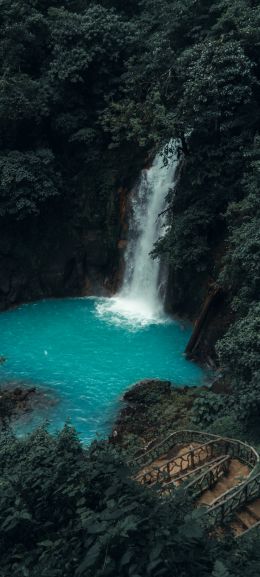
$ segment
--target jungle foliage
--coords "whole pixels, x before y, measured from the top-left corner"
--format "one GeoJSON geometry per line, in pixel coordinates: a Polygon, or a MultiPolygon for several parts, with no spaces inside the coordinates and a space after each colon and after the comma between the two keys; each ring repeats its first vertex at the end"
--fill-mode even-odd
{"type": "Polygon", "coordinates": [[[0,545],[1,557],[0,576],[5,577],[50,577],[158,577],[171,575],[175,577],[242,577],[245,573],[250,577],[257,577],[260,562],[259,549],[256,544],[257,537],[253,534],[240,545],[236,544],[230,536],[223,542],[218,542],[208,535],[192,512],[191,505],[179,490],[174,497],[164,502],[152,491],[145,489],[132,480],[121,453],[112,446],[105,443],[95,443],[87,450],[83,449],[72,429],[66,427],[59,435],[51,436],[43,429],[36,431],[28,439],[19,440],[7,434],[0,437],[0,480],[1,484],[0,501],[0,545]]]}
{"type": "MultiPolygon", "coordinates": [[[[166,234],[156,247],[155,254],[163,254],[172,267],[171,290],[174,311],[192,315],[197,314],[203,297],[201,288],[212,282],[219,283],[230,312],[230,328],[217,345],[217,354],[226,377],[232,382],[233,395],[224,401],[219,399],[218,415],[222,418],[229,411],[234,421],[239,420],[242,428],[254,425],[260,414],[259,295],[260,284],[259,201],[260,150],[259,145],[260,93],[260,3],[247,0],[239,0],[214,2],[188,0],[175,2],[164,0],[159,4],[153,0],[144,0],[139,20],[142,33],[140,53],[129,58],[120,97],[113,101],[104,115],[104,125],[112,135],[112,145],[117,147],[125,140],[134,140],[138,146],[156,150],[173,137],[177,142],[180,159],[178,180],[174,190],[169,193],[169,226],[166,234]]],[[[210,422],[215,411],[208,409],[206,413],[210,422]]]]}
{"type": "MultiPolygon", "coordinates": [[[[58,194],[68,203],[80,202],[79,174],[83,172],[90,177],[84,185],[87,190],[95,187],[96,199],[103,185],[103,203],[106,207],[109,175],[103,180],[97,177],[97,165],[105,157],[108,141],[98,119],[106,105],[106,101],[115,97],[124,68],[124,64],[133,50],[135,36],[131,22],[111,7],[91,2],[30,1],[26,2],[1,0],[0,5],[0,129],[0,217],[11,216],[22,218],[39,213],[42,205],[58,194]]],[[[103,205],[96,200],[98,210],[103,205]]]]}
{"type": "MultiPolygon", "coordinates": [[[[121,173],[131,170],[132,156],[150,157],[171,139],[177,140],[180,162],[177,186],[169,194],[169,228],[156,249],[171,265],[175,311],[195,314],[202,295],[196,296],[197,286],[205,286],[210,278],[220,284],[232,311],[232,325],[217,346],[219,360],[233,385],[229,401],[218,398],[218,415],[225,434],[231,426],[230,418],[246,427],[259,419],[260,409],[259,300],[260,278],[260,207],[259,194],[260,172],[260,9],[258,0],[32,0],[0,0],[0,219],[10,219],[13,227],[17,219],[27,218],[29,225],[45,204],[59,201],[88,211],[87,217],[92,224],[100,210],[111,225],[114,218],[113,195],[121,173]]],[[[108,446],[96,443],[85,453],[73,432],[66,430],[55,438],[42,431],[23,441],[1,435],[0,547],[2,555],[0,574],[4,577],[57,577],[154,576],[257,577],[259,573],[259,549],[252,539],[239,546],[228,540],[223,544],[212,541],[191,517],[189,506],[180,493],[166,506],[130,480],[121,456],[108,446]]],[[[197,420],[211,427],[216,408],[215,395],[198,400],[197,420]]]]}

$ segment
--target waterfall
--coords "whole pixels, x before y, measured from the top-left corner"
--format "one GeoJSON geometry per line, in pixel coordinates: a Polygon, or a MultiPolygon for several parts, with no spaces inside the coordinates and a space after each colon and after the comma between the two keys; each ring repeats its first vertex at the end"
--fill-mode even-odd
{"type": "MultiPolygon", "coordinates": [[[[158,154],[149,169],[144,169],[141,174],[140,181],[132,193],[131,204],[128,245],[125,256],[125,271],[122,289],[115,298],[111,299],[109,307],[110,312],[121,315],[131,322],[146,324],[152,322],[160,322],[163,317],[163,293],[161,285],[161,267],[159,258],[153,259],[151,255],[154,245],[165,232],[166,218],[164,212],[166,208],[168,191],[174,186],[174,180],[177,164],[177,154],[168,159],[168,165],[163,164],[163,154],[158,154]]],[[[172,141],[168,144],[168,149],[175,147],[172,141]]],[[[103,313],[105,307],[101,307],[103,313]]]]}

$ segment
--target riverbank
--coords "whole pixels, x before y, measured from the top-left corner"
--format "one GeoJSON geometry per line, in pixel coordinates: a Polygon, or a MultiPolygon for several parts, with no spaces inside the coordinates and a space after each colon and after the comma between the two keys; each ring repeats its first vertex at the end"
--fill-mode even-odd
{"type": "Polygon", "coordinates": [[[57,404],[58,400],[51,396],[49,392],[35,386],[32,387],[25,383],[18,381],[7,383],[2,385],[0,389],[0,425],[2,429],[6,429],[10,425],[11,425],[27,414],[31,414],[35,411],[41,411],[52,407],[57,404]]]}
{"type": "Polygon", "coordinates": [[[140,448],[150,442],[155,438],[169,434],[169,431],[176,430],[180,428],[188,428],[191,421],[191,415],[194,401],[200,397],[201,393],[207,391],[207,387],[174,387],[170,381],[165,381],[154,379],[148,379],[139,382],[132,386],[123,396],[123,407],[120,411],[110,440],[128,449],[133,443],[140,448]]]}
{"type": "Polygon", "coordinates": [[[215,407],[210,408],[213,426],[208,425],[211,430],[223,427],[222,434],[228,434],[232,436],[233,431],[228,430],[229,423],[217,421],[218,406],[231,394],[227,383],[221,378],[214,383],[196,387],[178,387],[169,381],[165,381],[157,379],[147,379],[134,384],[122,397],[123,405],[118,415],[110,438],[110,442],[117,444],[128,450],[142,448],[156,439],[167,436],[172,430],[187,429],[200,429],[199,416],[200,409],[199,405],[203,403],[207,408],[213,399],[215,407]],[[217,416],[214,424],[214,414],[217,416]]]}

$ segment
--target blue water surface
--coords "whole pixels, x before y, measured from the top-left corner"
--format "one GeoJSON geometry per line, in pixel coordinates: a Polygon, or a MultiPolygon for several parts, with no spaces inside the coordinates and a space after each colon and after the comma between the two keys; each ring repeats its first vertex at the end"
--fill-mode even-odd
{"type": "Polygon", "coordinates": [[[84,442],[88,442],[97,436],[105,437],[109,433],[123,394],[132,384],[144,378],[170,379],[175,385],[201,385],[205,379],[205,373],[199,366],[185,359],[183,352],[191,333],[191,328],[173,320],[142,326],[118,322],[111,316],[98,314],[97,308],[103,300],[97,299],[73,299],[51,300],[25,305],[0,315],[0,329],[1,333],[0,352],[7,360],[0,368],[0,382],[14,381],[26,383],[47,389],[59,402],[52,407],[39,411],[17,425],[18,433],[25,432],[48,418],[51,430],[61,429],[67,419],[75,426],[84,442]]]}

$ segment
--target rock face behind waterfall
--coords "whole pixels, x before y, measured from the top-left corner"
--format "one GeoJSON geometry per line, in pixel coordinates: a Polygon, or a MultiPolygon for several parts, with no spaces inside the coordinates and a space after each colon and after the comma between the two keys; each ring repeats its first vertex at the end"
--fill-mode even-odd
{"type": "Polygon", "coordinates": [[[121,159],[113,158],[115,178],[111,182],[111,164],[107,170],[104,163],[103,170],[107,190],[99,189],[92,174],[83,171],[80,175],[70,198],[53,199],[47,204],[43,206],[39,215],[28,216],[21,221],[10,217],[1,219],[0,256],[0,311],[17,304],[43,298],[88,295],[109,295],[116,290],[120,277],[120,263],[127,233],[126,199],[128,191],[132,186],[143,162],[143,158],[135,151],[134,155],[128,149],[121,159]]]}
{"type": "Polygon", "coordinates": [[[105,294],[109,292],[109,284],[112,280],[116,259],[116,242],[114,246],[102,235],[102,230],[80,231],[77,236],[71,238],[71,232],[64,222],[56,221],[53,217],[47,220],[41,217],[34,223],[34,227],[27,229],[27,223],[16,223],[14,232],[2,227],[0,245],[0,308],[3,309],[17,303],[45,297],[56,297],[85,294],[105,294]]]}

